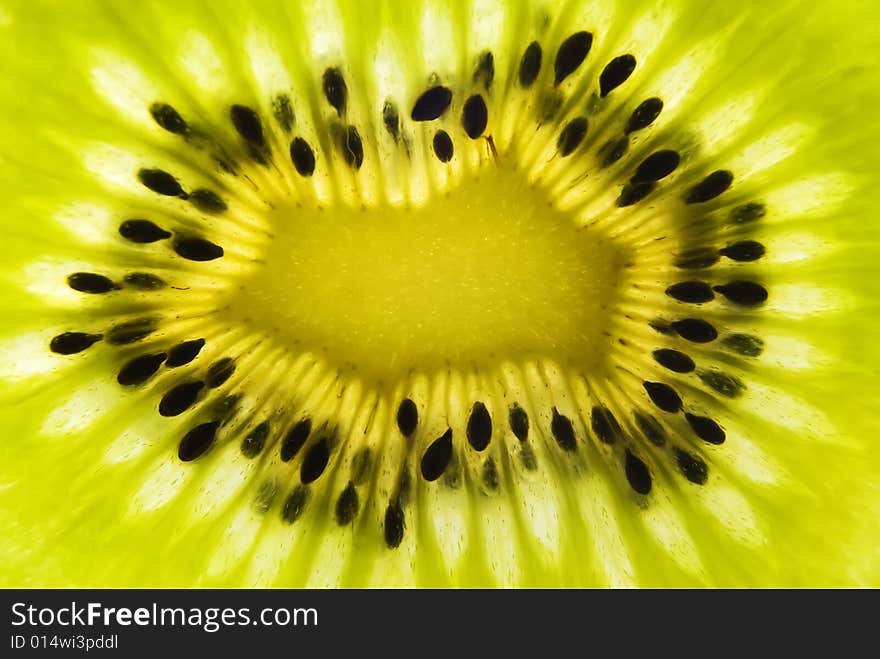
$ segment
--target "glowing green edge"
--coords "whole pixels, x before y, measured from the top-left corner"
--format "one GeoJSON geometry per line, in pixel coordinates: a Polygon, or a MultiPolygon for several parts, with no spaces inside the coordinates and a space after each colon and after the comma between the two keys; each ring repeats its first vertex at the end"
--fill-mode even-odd
{"type": "MultiPolygon", "coordinates": [[[[774,425],[755,423],[767,453],[785,464],[789,477],[759,509],[768,530],[763,546],[748,550],[730,547],[740,560],[717,571],[708,556],[707,570],[714,585],[880,585],[880,455],[875,446],[880,429],[880,310],[878,304],[880,249],[880,132],[875,115],[880,104],[880,70],[876,54],[880,13],[875,2],[769,3],[761,1],[729,7],[724,3],[682,2],[652,3],[678,17],[672,29],[681,39],[667,39],[658,55],[680,56],[696,36],[731,27],[735,46],[753,54],[731,71],[722,64],[702,83],[709,99],[748,88],[772,71],[785,70],[764,109],[804,121],[815,133],[790,167],[805,176],[827,173],[839,177],[841,201],[805,215],[789,229],[821,238],[827,250],[785,272],[802,280],[819,281],[835,294],[839,309],[790,319],[775,317],[769,328],[805,340],[822,359],[807,371],[778,371],[778,387],[827,417],[833,436],[803,439],[774,425]]],[[[241,25],[257,24],[281,44],[298,42],[302,21],[280,18],[279,8],[268,3],[213,2],[210,9],[190,1],[140,3],[126,16],[120,2],[55,3],[23,0],[0,7],[0,188],[2,192],[3,264],[0,268],[0,340],[4,345],[2,370],[22,370],[13,349],[15,338],[53,320],[54,312],[22,284],[22,271],[41,254],[76,254],[76,245],[58,231],[53,215],[74,188],[79,196],[107,194],[81,166],[80,146],[94,139],[130,141],[132,135],[122,119],[107,121],[107,102],[97,94],[89,76],[97,48],[121,53],[160,79],[167,74],[166,63],[143,61],[137,44],[123,36],[122,23],[129,20],[135,31],[161,40],[188,26],[202,24],[202,31],[235,52],[234,31],[241,25]]],[[[120,476],[100,464],[85,435],[47,437],[39,431],[55,393],[40,394],[40,379],[0,378],[0,469],[1,585],[203,585],[204,551],[217,533],[209,527],[187,536],[169,551],[162,537],[176,518],[172,508],[164,520],[126,520],[124,534],[118,531],[127,506],[115,497],[120,476]],[[92,485],[93,500],[70,502],[67,484],[83,480],[92,485]]],[[[391,1],[375,12],[353,1],[340,10],[350,58],[389,32],[405,46],[415,40],[416,7],[391,1]]],[[[639,555],[640,583],[654,586],[692,584],[657,558],[639,555]]],[[[438,14],[462,15],[466,2],[436,2],[438,14]]],[[[647,3],[609,3],[614,16],[627,16],[647,3]]],[[[482,575],[463,575],[456,585],[484,583],[482,575]]],[[[293,75],[312,75],[307,61],[293,75]]],[[[289,17],[304,10],[289,2],[289,17]]],[[[167,89],[179,91],[183,83],[176,79],[167,89]]],[[[760,131],[760,120],[743,129],[760,131]]],[[[83,381],[99,374],[81,373],[83,381]]]]}

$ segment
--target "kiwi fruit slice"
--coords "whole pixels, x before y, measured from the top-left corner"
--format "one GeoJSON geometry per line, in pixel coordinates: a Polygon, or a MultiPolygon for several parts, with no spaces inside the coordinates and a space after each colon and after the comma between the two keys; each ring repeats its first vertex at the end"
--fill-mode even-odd
{"type": "Polygon", "coordinates": [[[755,3],[476,0],[239,2],[50,3],[21,0],[0,9],[3,223],[0,442],[3,583],[8,585],[153,586],[705,586],[878,585],[878,353],[878,85],[876,7],[867,2],[755,3]]]}

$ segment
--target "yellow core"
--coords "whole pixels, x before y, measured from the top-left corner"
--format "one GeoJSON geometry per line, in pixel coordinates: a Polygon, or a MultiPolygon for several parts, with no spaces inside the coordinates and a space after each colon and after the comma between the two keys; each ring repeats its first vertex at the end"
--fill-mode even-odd
{"type": "Polygon", "coordinates": [[[507,359],[517,362],[530,357],[550,358],[589,373],[602,368],[610,339],[605,333],[616,298],[625,254],[601,233],[579,226],[572,215],[556,210],[542,189],[531,186],[519,173],[498,167],[419,207],[383,206],[365,209],[281,207],[272,212],[272,241],[266,246],[264,261],[238,282],[229,304],[227,321],[247,324],[289,346],[292,352],[315,351],[340,367],[380,381],[452,367],[481,367],[507,359]]]}

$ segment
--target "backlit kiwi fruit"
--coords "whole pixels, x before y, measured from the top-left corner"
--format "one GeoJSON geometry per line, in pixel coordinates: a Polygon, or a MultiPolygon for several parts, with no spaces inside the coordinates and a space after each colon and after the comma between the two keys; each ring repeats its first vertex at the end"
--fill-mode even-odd
{"type": "Polygon", "coordinates": [[[115,2],[22,0],[0,8],[2,256],[0,560],[5,585],[152,586],[703,586],[878,585],[880,260],[877,8],[872,2],[512,1],[508,0],[115,2]]]}

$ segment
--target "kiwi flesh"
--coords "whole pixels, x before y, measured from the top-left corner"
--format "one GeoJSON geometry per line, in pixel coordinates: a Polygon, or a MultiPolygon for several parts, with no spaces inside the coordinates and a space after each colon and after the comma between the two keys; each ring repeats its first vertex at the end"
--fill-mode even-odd
{"type": "Polygon", "coordinates": [[[74,3],[61,14],[51,2],[15,2],[0,12],[2,65],[4,235],[1,416],[8,435],[0,448],[3,582],[8,585],[608,586],[879,585],[878,419],[877,195],[878,149],[875,9],[866,2],[739,6],[720,3],[440,1],[361,3],[340,2],[74,3]]]}

